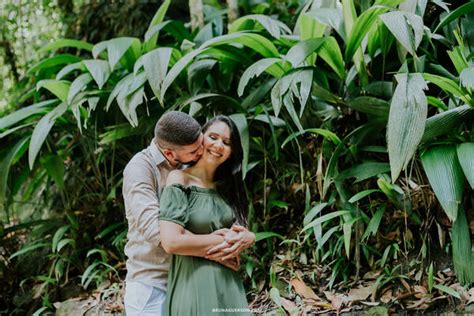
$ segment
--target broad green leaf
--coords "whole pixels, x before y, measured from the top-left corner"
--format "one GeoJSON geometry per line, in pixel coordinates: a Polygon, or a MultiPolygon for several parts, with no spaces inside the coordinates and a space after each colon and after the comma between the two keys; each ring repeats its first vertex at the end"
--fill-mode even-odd
{"type": "Polygon", "coordinates": [[[257,77],[261,75],[264,71],[277,62],[281,61],[281,59],[279,58],[265,58],[260,60],[259,60],[246,69],[244,73],[242,75],[240,79],[237,92],[239,96],[242,96],[245,88],[250,80],[254,77],[257,77]]]}
{"type": "Polygon", "coordinates": [[[292,64],[294,68],[298,66],[305,61],[307,57],[320,48],[326,40],[326,38],[311,38],[313,39],[308,39],[300,42],[292,47],[290,49],[287,54],[285,59],[292,64]]]}
{"type": "Polygon", "coordinates": [[[33,104],[23,108],[19,109],[4,117],[0,118],[0,130],[5,129],[33,115],[38,114],[44,112],[46,107],[55,105],[60,101],[56,100],[48,100],[33,104]]]}
{"type": "Polygon", "coordinates": [[[93,45],[89,43],[83,41],[71,39],[59,39],[52,43],[48,44],[44,46],[38,50],[38,53],[42,53],[48,51],[52,51],[57,50],[62,48],[71,47],[79,49],[82,49],[87,51],[92,52],[93,45]]]}
{"type": "Polygon", "coordinates": [[[422,163],[430,184],[435,194],[448,217],[452,221],[456,220],[459,206],[462,201],[462,198],[464,186],[464,176],[460,165],[457,158],[456,147],[452,146],[438,146],[429,149],[421,155],[422,163]]]}
{"type": "Polygon", "coordinates": [[[187,69],[187,76],[188,88],[191,94],[191,95],[195,95],[199,93],[199,92],[203,87],[206,82],[206,80],[211,73],[212,70],[217,68],[213,68],[218,64],[218,60],[212,59],[203,58],[196,61],[191,64],[187,69]]]}
{"type": "Polygon", "coordinates": [[[43,248],[49,246],[49,244],[47,243],[43,243],[37,242],[39,243],[34,243],[26,244],[26,246],[14,253],[9,257],[9,261],[10,260],[18,256],[23,255],[32,251],[39,248],[43,248]]]}
{"type": "Polygon", "coordinates": [[[269,95],[268,94],[277,81],[277,79],[272,77],[262,82],[253,90],[248,94],[242,102],[242,106],[244,109],[248,109],[253,107],[260,103],[265,98],[269,95]]]}
{"type": "MultiPolygon", "coordinates": [[[[237,100],[229,96],[224,94],[208,93],[201,93],[199,94],[189,98],[182,102],[178,103],[180,105],[177,107],[182,108],[190,104],[192,105],[198,101],[208,98],[221,98],[225,100],[227,104],[234,108],[239,112],[243,112],[245,111],[237,100]]],[[[194,114],[195,113],[200,110],[198,109],[194,114]]],[[[192,112],[195,110],[191,111],[192,112]]]]}
{"type": "Polygon", "coordinates": [[[387,101],[375,97],[365,96],[360,96],[362,97],[357,97],[349,101],[347,105],[357,111],[377,116],[384,117],[388,118],[390,109],[390,105],[387,101]]]}
{"type": "Polygon", "coordinates": [[[460,75],[460,79],[461,85],[465,87],[465,88],[474,89],[474,66],[470,66],[472,67],[467,68],[462,71],[460,75]]]}
{"type": "Polygon", "coordinates": [[[347,169],[339,173],[338,179],[344,180],[352,177],[356,177],[355,183],[377,176],[379,174],[385,173],[390,171],[390,167],[389,163],[372,161],[368,161],[361,164],[354,165],[347,169]]]}
{"type": "Polygon", "coordinates": [[[310,17],[321,23],[331,27],[339,34],[344,41],[346,41],[346,33],[344,28],[343,19],[343,13],[341,8],[317,8],[319,9],[312,10],[304,14],[310,17]]]}
{"type": "Polygon", "coordinates": [[[305,226],[309,224],[328,204],[329,203],[318,203],[306,214],[304,218],[303,223],[305,226]]]}
{"type": "Polygon", "coordinates": [[[317,128],[313,128],[311,129],[307,129],[301,132],[299,132],[293,133],[285,139],[281,146],[281,148],[282,148],[289,142],[299,136],[308,133],[314,134],[318,134],[326,138],[327,138],[336,145],[340,143],[341,141],[337,135],[332,132],[328,130],[317,128]]]}
{"type": "Polygon", "coordinates": [[[107,61],[101,60],[84,60],[83,62],[89,72],[100,89],[102,89],[103,85],[106,83],[111,73],[111,67],[109,67],[109,63],[107,61]]]}
{"type": "Polygon", "coordinates": [[[461,144],[457,146],[457,155],[459,162],[466,177],[472,189],[474,189],[474,142],[466,143],[461,144]]]}
{"type": "Polygon", "coordinates": [[[205,42],[202,46],[202,48],[210,47],[228,44],[240,44],[251,49],[260,54],[264,57],[279,57],[279,53],[277,49],[271,41],[264,37],[258,34],[245,32],[238,32],[235,33],[224,35],[217,37],[205,42]]]}
{"type": "Polygon", "coordinates": [[[32,135],[29,148],[29,157],[28,157],[30,169],[32,170],[36,157],[40,150],[45,140],[49,133],[57,118],[64,114],[67,109],[66,103],[62,103],[40,119],[34,129],[32,135]]]}
{"type": "Polygon", "coordinates": [[[450,23],[461,16],[474,11],[474,2],[470,2],[466,3],[450,13],[445,17],[440,22],[436,27],[433,32],[434,33],[435,33],[441,28],[450,23]]]}
{"type": "Polygon", "coordinates": [[[133,127],[138,126],[138,117],[136,112],[136,108],[143,102],[143,98],[145,95],[144,88],[144,84],[146,81],[146,77],[144,72],[143,72],[133,78],[124,89],[120,91],[117,97],[117,102],[122,112],[127,119],[133,127]]]}
{"type": "Polygon", "coordinates": [[[95,60],[96,59],[97,59],[101,53],[105,51],[107,49],[108,41],[103,41],[96,44],[95,44],[92,50],[92,54],[95,60]]]}
{"type": "Polygon", "coordinates": [[[456,82],[448,78],[440,76],[427,73],[423,73],[423,77],[425,80],[430,82],[438,86],[446,92],[451,94],[459,98],[466,103],[470,103],[471,99],[469,96],[464,93],[456,82]]]}
{"type": "Polygon", "coordinates": [[[345,65],[339,45],[334,37],[326,37],[326,41],[323,44],[319,50],[318,54],[334,71],[339,77],[339,78],[344,79],[346,74],[345,65]]]}
{"type": "Polygon", "coordinates": [[[62,190],[64,189],[64,164],[63,160],[59,155],[53,154],[55,155],[49,155],[40,160],[42,161],[41,162],[48,174],[55,182],[59,189],[62,190]]]}
{"type": "Polygon", "coordinates": [[[78,57],[70,54],[60,54],[55,56],[48,58],[42,60],[27,70],[27,74],[30,75],[40,70],[53,67],[60,65],[66,64],[70,64],[78,62],[82,59],[78,57]]]}
{"type": "Polygon", "coordinates": [[[16,126],[13,128],[9,129],[4,132],[0,133],[0,139],[4,138],[9,135],[15,133],[15,132],[24,128],[27,127],[34,125],[37,122],[33,122],[29,123],[16,126]]]}
{"type": "Polygon", "coordinates": [[[145,36],[145,44],[144,42],[145,51],[150,51],[156,47],[156,43],[159,35],[158,31],[153,32],[153,34],[150,34],[152,29],[157,25],[163,22],[166,13],[168,9],[171,2],[171,0],[165,0],[160,6],[156,13],[155,14],[149,26],[145,36]]]}
{"type": "Polygon", "coordinates": [[[344,245],[345,253],[347,258],[349,259],[350,257],[350,247],[351,243],[352,227],[354,221],[349,221],[351,222],[345,223],[343,225],[343,229],[344,245]]]}
{"type": "MultiPolygon", "coordinates": [[[[374,6],[368,10],[363,12],[357,19],[350,33],[346,31],[348,35],[349,33],[348,41],[345,52],[345,61],[347,62],[352,59],[363,40],[373,26],[379,15],[380,15],[388,11],[388,8],[384,7],[374,6]]],[[[346,22],[346,18],[344,21],[346,22]]]]}
{"type": "Polygon", "coordinates": [[[275,304],[281,308],[282,304],[279,290],[277,288],[273,287],[270,290],[270,297],[275,304]]]}
{"type": "Polygon", "coordinates": [[[269,115],[269,116],[262,114],[256,115],[254,119],[260,121],[271,124],[276,127],[284,127],[286,126],[286,122],[283,120],[274,116],[269,115]]]}
{"type": "Polygon", "coordinates": [[[428,104],[436,107],[442,110],[443,111],[447,111],[448,109],[448,107],[439,99],[435,97],[431,96],[427,96],[427,100],[428,104]]]}
{"type": "Polygon", "coordinates": [[[59,99],[63,102],[67,101],[68,92],[70,87],[70,82],[64,80],[60,80],[48,79],[46,80],[41,80],[41,81],[37,83],[36,87],[37,91],[42,88],[49,90],[52,93],[59,99]]]}
{"type": "Polygon", "coordinates": [[[234,33],[240,31],[246,30],[245,25],[247,21],[251,21],[259,23],[270,35],[278,39],[282,33],[290,34],[291,30],[283,23],[269,16],[258,14],[252,14],[250,15],[246,15],[234,21],[229,29],[229,34],[234,33]]]}
{"type": "Polygon", "coordinates": [[[379,207],[374,215],[369,222],[365,231],[362,237],[362,240],[364,240],[371,236],[375,236],[378,231],[378,229],[386,207],[384,205],[379,207]]]}
{"type": "Polygon", "coordinates": [[[146,32],[145,37],[145,42],[148,42],[149,44],[145,44],[145,51],[153,50],[156,46],[156,41],[153,41],[153,39],[162,29],[172,36],[179,42],[183,42],[185,40],[191,40],[192,38],[191,34],[188,31],[182,21],[172,20],[167,20],[169,21],[162,22],[152,27],[146,32]]]}
{"type": "Polygon", "coordinates": [[[450,58],[458,73],[459,74],[461,74],[463,70],[469,66],[468,62],[461,47],[457,46],[458,47],[454,47],[452,51],[447,51],[448,55],[450,58]]]}
{"type": "Polygon", "coordinates": [[[71,73],[72,71],[77,70],[85,71],[85,67],[82,61],[81,62],[77,62],[72,64],[70,64],[61,69],[57,74],[55,79],[57,80],[61,80],[62,79],[67,75],[71,73]]]}
{"type": "Polygon", "coordinates": [[[281,235],[273,232],[267,231],[263,232],[258,232],[254,235],[256,235],[256,242],[258,242],[265,239],[273,237],[277,237],[282,240],[286,240],[284,239],[286,238],[281,235]]]}
{"type": "Polygon", "coordinates": [[[106,106],[106,111],[108,111],[112,102],[116,99],[120,92],[127,88],[134,80],[135,77],[133,73],[130,73],[124,77],[117,83],[112,91],[109,96],[106,106]]]}
{"type": "Polygon", "coordinates": [[[107,48],[108,58],[111,70],[114,71],[115,67],[120,60],[125,54],[129,48],[136,50],[136,46],[140,47],[140,42],[137,38],[129,37],[118,37],[120,38],[115,38],[111,40],[107,41],[107,48]]]}
{"type": "Polygon", "coordinates": [[[74,240],[70,238],[68,238],[60,240],[57,246],[57,252],[60,252],[62,248],[64,248],[66,245],[71,244],[69,245],[74,245],[74,240]]]}
{"type": "Polygon", "coordinates": [[[468,285],[474,282],[474,261],[469,227],[464,209],[460,206],[457,218],[452,227],[452,240],[453,262],[457,278],[461,284],[468,285]]]}
{"type": "Polygon", "coordinates": [[[417,147],[420,142],[424,132],[427,114],[427,101],[423,90],[427,89],[426,84],[420,74],[399,74],[394,77],[397,79],[398,84],[391,102],[387,132],[387,144],[391,169],[391,178],[394,183],[402,170],[405,169],[408,163],[415,153],[417,147]]]}
{"type": "Polygon", "coordinates": [[[3,208],[4,203],[6,199],[6,193],[7,189],[8,177],[11,165],[26,151],[28,144],[29,136],[27,136],[18,141],[8,152],[3,158],[0,162],[0,208],[3,208]]]}
{"type": "Polygon", "coordinates": [[[456,298],[459,299],[461,298],[459,293],[455,290],[452,288],[445,285],[439,284],[435,284],[433,287],[439,290],[456,298]]]}
{"type": "Polygon", "coordinates": [[[155,49],[148,53],[143,56],[143,63],[146,76],[148,82],[157,98],[160,99],[161,93],[162,84],[165,79],[171,56],[172,48],[163,48],[165,47],[155,49]]]}
{"type": "Polygon", "coordinates": [[[52,253],[57,252],[58,244],[64,235],[70,227],[69,225],[65,225],[61,227],[55,232],[55,233],[52,240],[52,253]]]}
{"type": "Polygon", "coordinates": [[[350,203],[354,203],[373,193],[377,192],[381,192],[380,190],[376,189],[368,189],[370,190],[366,190],[359,192],[353,196],[347,201],[350,203]]]}
{"type": "Polygon", "coordinates": [[[164,96],[166,92],[171,85],[178,76],[189,64],[194,58],[206,50],[202,48],[198,48],[179,59],[169,71],[166,76],[161,87],[161,94],[159,100],[161,104],[164,104],[164,96]]]}
{"type": "Polygon", "coordinates": [[[411,55],[415,55],[418,47],[421,42],[423,36],[424,28],[423,21],[421,17],[412,13],[408,12],[397,11],[393,11],[381,15],[380,17],[383,22],[394,36],[411,55]]]}
{"type": "Polygon", "coordinates": [[[330,213],[317,218],[310,223],[304,226],[305,227],[301,230],[303,231],[307,231],[306,230],[315,226],[318,224],[321,224],[334,218],[348,214],[351,214],[351,211],[347,211],[343,210],[344,211],[340,211],[332,212],[330,213]]]}
{"type": "Polygon", "coordinates": [[[233,114],[229,116],[237,126],[241,140],[243,153],[242,172],[243,178],[245,178],[247,172],[248,164],[250,140],[248,127],[248,123],[245,114],[233,114]]]}
{"type": "Polygon", "coordinates": [[[92,76],[88,73],[84,73],[76,78],[72,83],[69,89],[68,95],[67,98],[67,105],[71,105],[74,99],[77,95],[80,92],[85,88],[90,81],[92,81],[92,76]]]}
{"type": "Polygon", "coordinates": [[[468,105],[462,105],[464,106],[457,107],[435,115],[431,117],[426,121],[426,125],[424,133],[422,138],[422,142],[427,142],[432,141],[436,137],[443,135],[447,135],[455,131],[457,127],[461,126],[464,122],[468,123],[467,122],[474,117],[474,109],[468,105]]]}

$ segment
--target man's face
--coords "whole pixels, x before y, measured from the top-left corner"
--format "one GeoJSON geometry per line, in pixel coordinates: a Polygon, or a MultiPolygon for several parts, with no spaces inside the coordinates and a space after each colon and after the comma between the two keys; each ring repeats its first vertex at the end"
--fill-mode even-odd
{"type": "Polygon", "coordinates": [[[203,136],[201,133],[196,142],[192,144],[184,146],[181,146],[177,149],[173,151],[174,155],[174,162],[176,163],[187,164],[199,160],[203,153],[203,136]]]}

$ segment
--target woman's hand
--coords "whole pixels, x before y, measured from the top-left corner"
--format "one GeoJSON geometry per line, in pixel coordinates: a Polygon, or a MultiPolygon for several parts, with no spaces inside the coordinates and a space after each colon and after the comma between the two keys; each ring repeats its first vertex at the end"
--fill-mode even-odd
{"type": "Polygon", "coordinates": [[[219,232],[224,238],[226,241],[210,249],[206,258],[213,260],[221,258],[224,260],[239,256],[240,252],[250,247],[254,244],[255,240],[255,234],[249,231],[245,227],[238,225],[233,225],[230,230],[228,229],[222,229],[218,231],[214,232],[215,233],[219,232]]]}

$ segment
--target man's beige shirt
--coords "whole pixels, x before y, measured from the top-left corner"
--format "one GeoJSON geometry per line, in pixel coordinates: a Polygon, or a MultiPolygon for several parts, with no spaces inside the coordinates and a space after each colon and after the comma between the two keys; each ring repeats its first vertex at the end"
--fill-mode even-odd
{"type": "Polygon", "coordinates": [[[125,253],[128,258],[126,263],[127,271],[126,281],[136,281],[166,290],[169,265],[169,256],[163,249],[160,242],[159,215],[160,209],[159,205],[160,195],[166,183],[166,179],[170,171],[174,169],[159,150],[153,140],[148,147],[134,156],[124,169],[123,194],[128,225],[128,241],[125,247],[125,253]]]}

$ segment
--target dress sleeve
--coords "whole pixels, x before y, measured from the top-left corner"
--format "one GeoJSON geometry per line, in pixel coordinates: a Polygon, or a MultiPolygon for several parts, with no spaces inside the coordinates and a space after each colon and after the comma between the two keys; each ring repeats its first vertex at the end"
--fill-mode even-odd
{"type": "Polygon", "coordinates": [[[180,225],[184,227],[188,221],[189,217],[188,208],[188,197],[186,188],[184,186],[177,184],[173,184],[165,187],[162,193],[160,201],[160,220],[170,221],[180,225]]]}

